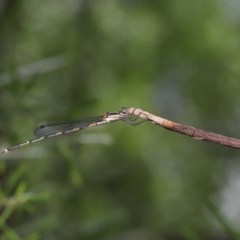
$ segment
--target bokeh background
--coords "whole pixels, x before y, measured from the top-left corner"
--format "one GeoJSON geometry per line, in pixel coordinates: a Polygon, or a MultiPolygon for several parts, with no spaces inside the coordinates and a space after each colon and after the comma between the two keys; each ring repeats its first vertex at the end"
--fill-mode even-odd
{"type": "MultiPolygon", "coordinates": [[[[0,5],[0,144],[1,148],[33,138],[32,130],[41,124],[70,121],[120,110],[122,106],[135,106],[169,119],[235,137],[240,137],[240,2],[236,0],[203,0],[163,1],[105,0],[1,0],[0,5]]],[[[134,127],[120,122],[83,131],[75,134],[48,140],[25,147],[0,157],[0,231],[1,239],[13,240],[64,239],[72,240],[79,239],[135,240],[180,239],[240,239],[240,154],[238,150],[194,140],[160,128],[149,123],[144,123],[134,127]]]]}

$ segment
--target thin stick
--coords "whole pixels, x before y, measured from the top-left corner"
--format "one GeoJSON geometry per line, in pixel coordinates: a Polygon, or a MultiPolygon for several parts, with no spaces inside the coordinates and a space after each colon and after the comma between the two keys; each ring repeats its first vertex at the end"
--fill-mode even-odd
{"type": "Polygon", "coordinates": [[[126,111],[129,115],[133,115],[137,116],[142,119],[150,121],[155,124],[158,125],[162,126],[162,127],[170,130],[176,132],[186,135],[193,138],[197,140],[201,140],[214,143],[231,147],[236,148],[240,148],[240,139],[229,137],[215,133],[198,129],[194,127],[177,123],[152,114],[148,112],[144,111],[139,108],[136,108],[132,107],[128,109],[126,109],[126,111]]]}

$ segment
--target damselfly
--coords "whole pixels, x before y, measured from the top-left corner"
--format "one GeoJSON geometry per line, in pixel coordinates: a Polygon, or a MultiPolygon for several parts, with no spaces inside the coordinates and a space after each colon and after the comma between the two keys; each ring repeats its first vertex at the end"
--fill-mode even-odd
{"type": "Polygon", "coordinates": [[[120,120],[126,120],[130,117],[129,116],[125,108],[122,108],[122,110],[118,112],[108,112],[101,116],[94,117],[87,119],[77,121],[73,122],[64,123],[56,124],[52,124],[42,125],[35,130],[33,135],[37,136],[37,138],[12,146],[5,148],[2,152],[3,154],[13,150],[17,149],[26,145],[30,144],[49,138],[67,134],[82,130],[90,127],[103,125],[108,123],[113,122],[120,120]]]}

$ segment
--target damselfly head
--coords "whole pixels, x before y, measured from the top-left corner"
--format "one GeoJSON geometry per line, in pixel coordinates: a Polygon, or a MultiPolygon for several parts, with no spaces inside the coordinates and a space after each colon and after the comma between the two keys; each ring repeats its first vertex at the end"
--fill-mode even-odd
{"type": "Polygon", "coordinates": [[[124,105],[119,113],[126,114],[128,110],[128,107],[127,109],[124,105]]]}

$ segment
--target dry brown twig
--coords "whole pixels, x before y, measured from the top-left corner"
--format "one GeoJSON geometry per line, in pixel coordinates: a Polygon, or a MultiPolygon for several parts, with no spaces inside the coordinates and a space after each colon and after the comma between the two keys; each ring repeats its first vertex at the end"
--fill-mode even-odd
{"type": "Polygon", "coordinates": [[[197,140],[201,140],[210,142],[235,148],[240,148],[240,139],[238,139],[219,134],[199,129],[192,126],[185,125],[171,121],[167,119],[157,116],[146,111],[141,110],[140,108],[135,108],[133,107],[126,110],[130,114],[135,115],[142,119],[150,121],[155,124],[163,127],[172,131],[180,133],[193,138],[197,140]]]}

